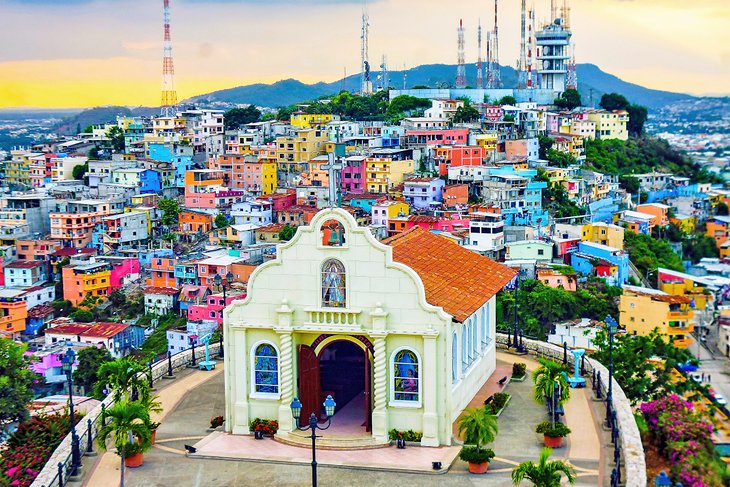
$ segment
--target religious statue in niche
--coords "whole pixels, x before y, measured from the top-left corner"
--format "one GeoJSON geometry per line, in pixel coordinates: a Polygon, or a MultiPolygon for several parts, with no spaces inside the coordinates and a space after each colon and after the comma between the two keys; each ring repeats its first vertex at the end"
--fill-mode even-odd
{"type": "Polygon", "coordinates": [[[338,220],[328,220],[321,226],[322,240],[322,245],[336,247],[344,245],[345,241],[345,230],[343,225],[338,220]]]}
{"type": "Polygon", "coordinates": [[[346,306],[346,293],[345,270],[342,263],[333,259],[324,262],[322,269],[322,303],[323,307],[341,308],[346,306]]]}

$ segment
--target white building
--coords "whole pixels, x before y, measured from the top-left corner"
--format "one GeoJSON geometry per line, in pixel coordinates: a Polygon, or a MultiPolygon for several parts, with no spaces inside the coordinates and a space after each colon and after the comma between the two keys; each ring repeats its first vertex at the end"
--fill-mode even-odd
{"type": "Polygon", "coordinates": [[[144,292],[145,313],[161,316],[173,312],[176,306],[179,290],[173,288],[153,287],[148,287],[144,292]]]}
{"type": "Polygon", "coordinates": [[[51,159],[53,166],[51,169],[51,179],[55,182],[74,179],[73,176],[73,169],[78,165],[84,165],[89,159],[85,156],[69,156],[65,157],[58,157],[51,159]]]}
{"type": "Polygon", "coordinates": [[[273,218],[272,203],[265,201],[254,199],[249,200],[233,204],[231,208],[231,215],[234,219],[234,224],[255,224],[261,226],[268,225],[273,223],[273,218]]]}
{"type": "Polygon", "coordinates": [[[482,253],[489,253],[494,254],[500,252],[505,246],[504,225],[501,214],[481,212],[470,213],[469,241],[465,248],[482,253]]]}
{"type": "Polygon", "coordinates": [[[214,320],[205,320],[201,321],[189,321],[186,327],[183,327],[167,330],[168,350],[172,355],[189,349],[194,342],[196,346],[204,346],[201,339],[207,335],[211,334],[218,329],[218,322],[214,320]]]}
{"type": "Polygon", "coordinates": [[[585,318],[578,320],[555,324],[555,330],[548,335],[548,342],[560,346],[566,343],[569,348],[579,348],[589,350],[596,350],[594,343],[597,332],[603,328],[602,324],[596,321],[585,318]]]}

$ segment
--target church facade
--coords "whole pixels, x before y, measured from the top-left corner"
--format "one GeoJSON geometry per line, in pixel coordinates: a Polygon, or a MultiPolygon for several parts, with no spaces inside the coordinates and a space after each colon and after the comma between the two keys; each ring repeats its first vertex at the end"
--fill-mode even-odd
{"type": "Polygon", "coordinates": [[[453,422],[496,368],[495,331],[496,293],[513,278],[516,272],[427,231],[418,228],[379,243],[366,227],[358,227],[351,215],[342,209],[321,210],[307,226],[299,227],[292,241],[279,245],[276,259],[259,266],[249,278],[247,298],[233,303],[224,311],[226,406],[226,431],[235,434],[249,434],[249,424],[255,417],[279,421],[279,436],[286,437],[295,427],[289,406],[295,396],[302,402],[302,422],[312,413],[321,415],[324,398],[331,394],[337,403],[332,429],[345,422],[356,425],[355,433],[376,443],[387,443],[389,429],[422,431],[422,446],[451,445],[453,422]]]}

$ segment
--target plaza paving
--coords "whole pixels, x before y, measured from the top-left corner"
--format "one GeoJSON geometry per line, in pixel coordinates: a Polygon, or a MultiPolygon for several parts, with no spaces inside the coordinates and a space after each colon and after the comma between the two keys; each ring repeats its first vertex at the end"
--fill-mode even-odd
{"type": "MultiPolygon", "coordinates": [[[[249,455],[237,444],[231,460],[186,457],[184,446],[210,440],[208,429],[210,417],[224,413],[224,390],[223,375],[218,368],[214,373],[194,371],[183,372],[175,381],[161,384],[159,394],[165,410],[157,436],[157,443],[145,456],[145,466],[127,471],[125,485],[129,487],[245,486],[251,485],[302,486],[311,484],[310,450],[279,444],[270,439],[255,441],[248,438],[241,439],[261,451],[276,452],[266,460],[252,460],[256,455],[249,455]]],[[[542,446],[541,438],[533,431],[536,424],[547,419],[545,408],[535,403],[532,397],[532,383],[529,378],[524,382],[509,383],[504,390],[513,396],[508,406],[499,418],[500,432],[493,448],[497,454],[487,475],[478,476],[468,474],[465,464],[457,459],[447,473],[437,474],[427,469],[436,451],[428,448],[410,447],[405,450],[391,448],[342,452],[318,450],[319,484],[323,486],[389,486],[395,483],[418,486],[510,486],[509,475],[513,466],[525,460],[537,460],[542,446]],[[411,468],[424,473],[408,473],[411,468]],[[399,465],[402,470],[398,471],[392,465],[399,465]],[[352,468],[356,463],[362,468],[352,468]]],[[[604,485],[603,451],[605,436],[600,427],[600,404],[590,401],[590,390],[574,390],[571,400],[566,404],[566,421],[573,431],[565,448],[555,450],[554,458],[568,458],[578,471],[578,486],[604,485]]],[[[111,452],[100,456],[83,483],[90,486],[106,486],[119,485],[119,458],[111,452]]],[[[510,369],[513,361],[528,362],[528,368],[535,368],[536,361],[499,352],[498,371],[482,389],[473,403],[480,403],[482,396],[491,395],[499,386],[493,383],[504,375],[499,373],[510,369]]]]}

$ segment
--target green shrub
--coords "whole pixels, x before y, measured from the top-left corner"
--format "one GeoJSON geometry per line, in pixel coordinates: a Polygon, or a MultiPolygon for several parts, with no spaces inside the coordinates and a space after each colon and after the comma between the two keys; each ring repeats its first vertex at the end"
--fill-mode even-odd
{"type": "Polygon", "coordinates": [[[497,392],[491,397],[491,401],[484,406],[490,414],[496,414],[504,408],[510,396],[509,394],[501,392],[497,392]]]}
{"type": "Polygon", "coordinates": [[[552,438],[564,437],[571,433],[571,429],[562,423],[556,422],[554,427],[551,422],[546,421],[538,424],[536,428],[536,432],[545,436],[552,438]]]}
{"type": "Polygon", "coordinates": [[[514,363],[512,369],[512,377],[520,378],[525,376],[527,368],[525,363],[514,363]]]}
{"type": "Polygon", "coordinates": [[[479,464],[489,462],[495,455],[494,450],[487,448],[478,448],[475,446],[465,446],[460,450],[459,457],[462,461],[470,463],[479,464]]]}
{"type": "Polygon", "coordinates": [[[389,439],[394,441],[398,439],[402,439],[409,442],[420,442],[424,433],[419,432],[415,432],[412,430],[404,431],[400,431],[396,429],[391,429],[389,432],[389,439]]]}

